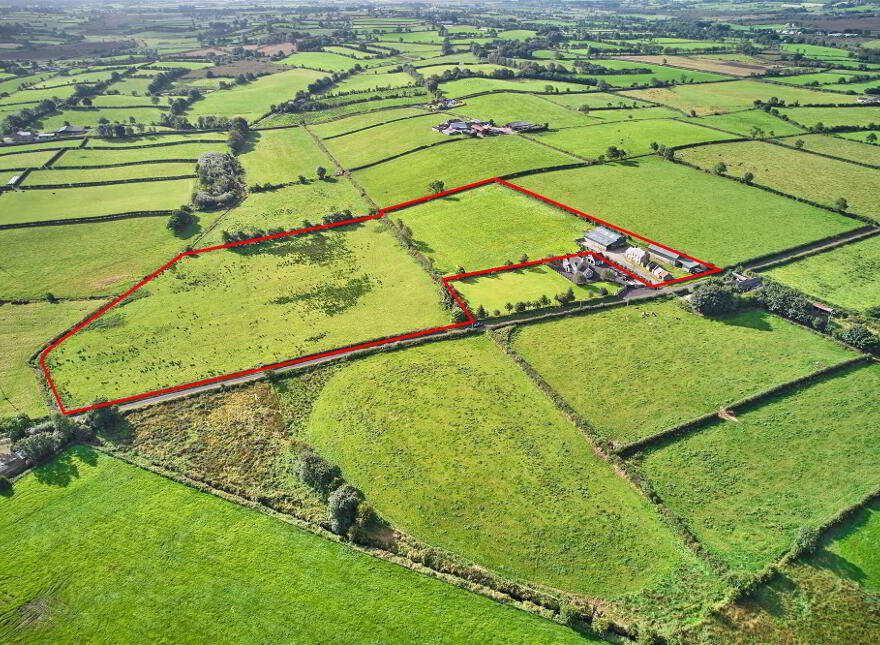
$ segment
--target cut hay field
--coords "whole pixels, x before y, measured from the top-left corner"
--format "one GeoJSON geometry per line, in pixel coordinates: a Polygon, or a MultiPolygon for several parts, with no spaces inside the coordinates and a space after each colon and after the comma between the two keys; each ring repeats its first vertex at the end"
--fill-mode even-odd
{"type": "MultiPolygon", "coordinates": [[[[121,147],[108,150],[89,148],[69,149],[53,164],[53,168],[63,168],[67,166],[93,166],[173,159],[192,159],[191,170],[201,154],[208,152],[229,152],[225,142],[215,143],[200,143],[184,142],[160,146],[128,149],[121,147]]],[[[106,142],[95,143],[95,140],[89,140],[97,146],[104,146],[106,142]]],[[[205,137],[209,140],[213,137],[205,137]]],[[[149,166],[157,164],[146,164],[149,166]]]]}
{"type": "Polygon", "coordinates": [[[761,110],[754,109],[715,115],[711,115],[699,117],[687,117],[690,122],[720,129],[743,136],[749,136],[753,128],[760,128],[768,136],[782,136],[804,132],[801,128],[769,114],[761,110]]]}
{"type": "MultiPolygon", "coordinates": [[[[804,142],[803,149],[871,165],[880,166],[880,146],[865,143],[835,136],[817,135],[807,135],[801,138],[804,142]]],[[[782,141],[788,145],[794,145],[797,138],[790,138],[782,141]]]]}
{"type": "MultiPolygon", "coordinates": [[[[194,163],[186,162],[184,163],[156,163],[105,168],[81,169],[55,169],[37,170],[30,172],[21,184],[25,186],[33,186],[97,182],[160,177],[176,177],[196,174],[194,163]]],[[[160,184],[153,187],[161,193],[160,184]]]]}
{"type": "Polygon", "coordinates": [[[381,516],[408,533],[510,576],[608,600],[665,586],[664,597],[646,601],[687,612],[686,590],[715,595],[717,585],[673,535],[642,497],[592,452],[586,440],[529,381],[523,372],[485,336],[441,343],[434,343],[353,362],[333,373],[315,403],[303,439],[341,469],[344,477],[362,490],[381,516]]]}
{"type": "Polygon", "coordinates": [[[447,189],[510,173],[529,169],[576,163],[577,159],[519,137],[509,136],[500,136],[495,138],[466,140],[456,143],[421,151],[353,173],[354,177],[374,200],[383,207],[400,203],[426,195],[430,192],[428,184],[435,180],[444,181],[447,189]]]}
{"type": "Polygon", "coordinates": [[[483,78],[466,78],[447,82],[440,85],[440,89],[450,98],[457,98],[481,92],[501,90],[517,90],[529,92],[545,92],[548,85],[554,87],[554,91],[563,92],[585,92],[594,91],[594,87],[590,85],[537,79],[525,79],[507,80],[483,78]]]}
{"type": "Polygon", "coordinates": [[[4,393],[0,403],[0,418],[23,413],[35,418],[47,415],[48,409],[41,396],[36,371],[26,363],[35,351],[39,350],[47,340],[64,331],[102,303],[93,301],[79,301],[54,303],[43,302],[21,305],[6,304],[0,306],[0,389],[4,393]]]}
{"type": "Polygon", "coordinates": [[[76,447],[18,481],[15,495],[0,498],[3,551],[17,554],[0,562],[5,593],[0,608],[0,639],[9,642],[80,643],[84,632],[95,645],[141,642],[146,634],[175,633],[175,640],[250,644],[256,642],[342,642],[364,645],[375,642],[379,623],[382,641],[390,644],[483,642],[489,644],[598,643],[563,627],[352,550],[262,514],[174,482],[83,447],[76,447]],[[41,608],[38,621],[20,620],[19,615],[31,607],[41,608]],[[134,619],[129,609],[134,603],[139,608],[134,619]],[[252,621],[254,614],[274,619],[252,621]]]}
{"type": "Polygon", "coordinates": [[[296,181],[300,174],[312,179],[316,178],[316,168],[321,165],[332,174],[333,168],[332,162],[317,146],[307,131],[302,127],[296,128],[250,132],[243,149],[237,156],[246,172],[247,183],[251,185],[258,183],[269,183],[276,184],[296,181]]]}
{"type": "Polygon", "coordinates": [[[786,87],[748,80],[706,84],[679,85],[672,89],[660,88],[619,92],[624,96],[656,102],[681,110],[689,114],[693,109],[699,116],[740,110],[753,107],[754,100],[770,101],[771,96],[790,104],[798,100],[801,104],[822,103],[856,103],[857,96],[829,94],[796,87],[786,87]]]}
{"type": "Polygon", "coordinates": [[[458,147],[458,143],[448,143],[458,137],[451,137],[432,130],[433,126],[448,119],[446,115],[429,114],[421,117],[408,119],[331,139],[323,143],[329,151],[345,168],[350,169],[380,161],[388,157],[427,145],[441,143],[458,147]]]}
{"type": "Polygon", "coordinates": [[[426,110],[418,108],[404,107],[400,108],[350,116],[325,123],[317,124],[309,128],[320,137],[324,138],[336,136],[366,127],[379,125],[392,120],[415,116],[426,115],[426,110]]]}
{"type": "Polygon", "coordinates": [[[823,301],[861,313],[870,307],[880,305],[880,237],[875,236],[866,240],[844,245],[827,252],[818,254],[767,270],[766,275],[823,301]]]}
{"type": "Polygon", "coordinates": [[[510,312],[506,305],[514,305],[518,302],[534,302],[544,295],[555,305],[554,296],[572,289],[577,301],[601,297],[601,289],[605,289],[607,294],[615,295],[620,289],[620,285],[604,282],[596,282],[583,285],[576,285],[545,265],[537,265],[527,268],[501,272],[457,280],[451,283],[460,295],[466,299],[472,313],[481,305],[489,315],[504,315],[510,312]]]}
{"type": "MultiPolygon", "coordinates": [[[[41,228],[38,234],[31,228],[0,230],[0,247],[3,251],[0,267],[0,299],[41,298],[47,291],[61,297],[108,295],[117,294],[174,257],[193,238],[195,229],[183,237],[174,236],[166,227],[166,217],[150,217],[84,225],[52,226],[41,228]]],[[[201,228],[210,225],[216,215],[199,214],[201,228]]],[[[61,194],[80,189],[65,189],[61,194]]]]}
{"type": "Polygon", "coordinates": [[[880,107],[868,105],[863,107],[841,107],[819,108],[801,107],[780,109],[780,113],[786,115],[792,120],[806,127],[812,127],[821,124],[827,128],[842,126],[854,126],[875,128],[880,122],[880,107]]]}
{"type": "Polygon", "coordinates": [[[877,170],[815,155],[806,154],[795,150],[758,141],[751,141],[706,146],[679,151],[677,156],[685,161],[711,171],[717,162],[724,162],[727,166],[726,174],[741,178],[745,172],[753,172],[754,183],[770,187],[781,192],[808,199],[826,206],[833,207],[837,198],[844,197],[849,204],[847,211],[880,220],[880,202],[876,199],[880,191],[880,174],[877,170]]]}
{"type": "Polygon", "coordinates": [[[558,131],[535,134],[536,140],[584,157],[595,158],[606,153],[608,146],[616,146],[624,150],[630,155],[651,154],[651,143],[673,146],[732,138],[730,134],[671,119],[647,119],[620,122],[605,125],[563,129],[558,131]]]}
{"type": "Polygon", "coordinates": [[[0,156],[0,170],[18,169],[25,168],[39,168],[55,155],[55,151],[35,151],[18,154],[13,154],[0,156]]]}
{"type": "Polygon", "coordinates": [[[880,537],[880,501],[875,500],[839,526],[831,530],[823,541],[823,548],[810,556],[808,563],[814,567],[826,569],[851,580],[874,592],[880,591],[880,560],[876,547],[880,537]]]}
{"type": "Polygon", "coordinates": [[[871,364],[853,369],[772,400],[738,415],[736,422],[720,420],[688,436],[650,450],[642,456],[640,468],[665,504],[683,519],[708,550],[737,571],[755,571],[782,555],[793,543],[799,528],[819,526],[875,488],[880,478],[880,451],[874,438],[875,421],[880,413],[880,401],[874,395],[880,387],[880,366],[871,364]]]}
{"type": "Polygon", "coordinates": [[[271,105],[293,99],[297,92],[305,89],[310,83],[325,76],[325,73],[310,70],[298,69],[261,77],[250,83],[230,89],[213,92],[192,104],[186,114],[192,120],[202,116],[234,117],[241,116],[251,121],[268,112],[271,105]]]}
{"type": "Polygon", "coordinates": [[[289,186],[282,189],[257,193],[250,193],[245,201],[226,213],[218,226],[201,240],[198,246],[203,247],[222,244],[222,231],[236,232],[241,231],[254,232],[277,228],[292,230],[306,227],[305,221],[312,225],[320,224],[323,216],[350,210],[355,217],[366,215],[368,211],[367,203],[344,177],[313,181],[309,184],[289,186]]]}
{"type": "Polygon", "coordinates": [[[301,67],[330,72],[339,72],[346,71],[354,67],[359,62],[350,57],[331,52],[310,51],[293,54],[279,61],[282,64],[297,67],[301,67]]]}
{"type": "Polygon", "coordinates": [[[2,208],[0,224],[102,216],[126,212],[173,209],[190,201],[193,179],[163,181],[159,192],[151,182],[127,185],[121,184],[101,186],[22,191],[12,191],[0,197],[2,208]]]}
{"type": "Polygon", "coordinates": [[[359,92],[407,87],[415,84],[414,78],[404,72],[384,73],[380,71],[365,71],[350,77],[336,84],[331,91],[334,93],[359,92]]]}
{"type": "Polygon", "coordinates": [[[854,357],[854,353],[785,321],[755,310],[712,321],[684,310],[672,300],[521,327],[512,338],[515,350],[604,437],[619,444],[628,444],[773,386],[854,357]],[[610,352],[614,358],[601,369],[601,378],[591,379],[588,386],[571,374],[586,374],[610,352]]]}
{"type": "Polygon", "coordinates": [[[517,184],[628,230],[722,267],[853,229],[862,225],[857,221],[751,187],[713,176],[653,156],[620,163],[606,164],[587,168],[551,172],[515,179],[517,184]],[[614,189],[626,186],[651,186],[651,191],[614,189]]]}
{"type": "Polygon", "coordinates": [[[635,56],[620,57],[621,60],[658,65],[668,64],[675,67],[726,75],[739,76],[748,76],[754,73],[761,73],[767,67],[760,65],[737,65],[736,61],[722,60],[702,57],[649,55],[635,56]]]}
{"type": "Polygon", "coordinates": [[[305,234],[185,258],[144,287],[147,297],[133,298],[56,347],[46,360],[67,408],[88,403],[98,397],[113,399],[199,380],[390,335],[449,324],[449,312],[440,308],[439,292],[426,273],[373,221],[364,224],[305,234]]]}
{"type": "Polygon", "coordinates": [[[466,272],[501,266],[508,262],[517,263],[525,252],[530,259],[539,259],[549,255],[556,256],[581,250],[575,242],[594,223],[499,184],[491,184],[430,201],[387,214],[396,222],[400,219],[412,230],[413,245],[434,261],[437,269],[445,274],[462,273],[457,267],[463,267],[466,272]]]}

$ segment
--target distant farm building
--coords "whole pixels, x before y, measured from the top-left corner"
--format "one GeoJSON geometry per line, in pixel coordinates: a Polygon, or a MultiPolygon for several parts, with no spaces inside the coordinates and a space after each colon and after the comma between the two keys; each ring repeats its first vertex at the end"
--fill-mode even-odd
{"type": "Polygon", "coordinates": [[[540,130],[544,129],[545,126],[525,121],[515,121],[507,123],[504,127],[517,132],[540,130]]]}
{"type": "Polygon", "coordinates": [[[679,266],[683,257],[678,253],[653,244],[652,244],[647,247],[649,252],[656,260],[669,263],[675,266],[679,266]]]}
{"type": "Polygon", "coordinates": [[[706,270],[705,266],[699,262],[685,257],[681,257],[679,261],[680,266],[692,274],[700,273],[706,270]]]}
{"type": "Polygon", "coordinates": [[[586,232],[584,238],[578,241],[584,246],[594,250],[605,251],[623,246],[626,241],[626,237],[622,234],[603,226],[599,226],[586,232]]]}

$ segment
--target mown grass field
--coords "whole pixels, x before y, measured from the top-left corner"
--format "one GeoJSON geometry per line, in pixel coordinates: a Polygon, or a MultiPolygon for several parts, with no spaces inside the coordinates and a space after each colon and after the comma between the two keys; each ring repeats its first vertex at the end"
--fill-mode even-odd
{"type": "Polygon", "coordinates": [[[298,67],[302,67],[331,72],[339,72],[346,71],[354,67],[359,62],[350,57],[331,52],[322,52],[318,51],[310,52],[303,52],[295,53],[279,61],[282,64],[298,67]]]}
{"type": "Polygon", "coordinates": [[[480,92],[499,90],[516,90],[534,92],[545,92],[548,86],[552,86],[554,92],[586,92],[595,89],[592,85],[537,79],[525,79],[507,80],[483,78],[467,78],[447,82],[440,85],[440,89],[449,97],[456,98],[480,92]]]}
{"type": "Polygon", "coordinates": [[[856,228],[861,224],[857,221],[735,182],[719,178],[653,157],[624,162],[548,173],[515,179],[517,184],[616,225],[718,266],[725,266],[856,228]],[[613,189],[619,186],[651,186],[651,191],[613,189]]]}
{"type": "Polygon", "coordinates": [[[646,452],[640,467],[666,505],[683,518],[705,547],[736,570],[755,571],[790,548],[799,528],[822,524],[876,487],[880,471],[880,451],[873,437],[880,406],[875,394],[880,386],[880,366],[870,365],[854,369],[785,395],[738,415],[737,421],[719,421],[700,431],[646,452]]]}
{"type": "Polygon", "coordinates": [[[812,256],[768,270],[766,275],[817,298],[860,313],[871,306],[880,305],[880,237],[875,236],[866,240],[841,246],[830,251],[812,256]]]}
{"type": "MultiPolygon", "coordinates": [[[[310,128],[314,133],[323,138],[336,136],[366,127],[378,125],[390,121],[407,117],[425,115],[426,111],[419,108],[404,107],[396,109],[354,115],[328,122],[315,125],[310,128]]],[[[442,119],[442,115],[436,115],[442,119]]]]}
{"type": "Polygon", "coordinates": [[[34,186],[109,181],[161,177],[177,177],[196,174],[195,165],[190,162],[181,163],[156,163],[106,168],[76,169],[55,169],[37,170],[30,172],[21,185],[34,186]]]}
{"type": "Polygon", "coordinates": [[[691,118],[691,122],[728,131],[743,136],[750,136],[753,128],[758,128],[764,132],[764,136],[781,136],[800,133],[803,129],[758,109],[750,110],[691,118]]]}
{"type": "Polygon", "coordinates": [[[451,316],[440,307],[439,292],[426,273],[374,221],[361,225],[299,235],[231,250],[218,250],[183,260],[147,285],[145,297],[133,298],[58,346],[47,358],[67,407],[77,406],[99,397],[113,399],[212,377],[390,335],[447,324],[451,316]]]}
{"type": "Polygon", "coordinates": [[[822,549],[810,556],[808,563],[854,581],[874,592],[880,591],[880,560],[876,546],[880,537],[880,502],[875,500],[839,526],[831,530],[825,537],[822,549]]]}
{"type": "Polygon", "coordinates": [[[464,106],[451,109],[454,113],[484,120],[494,120],[497,126],[516,121],[527,121],[540,124],[548,123],[553,128],[562,128],[587,125],[596,121],[586,114],[562,107],[539,96],[511,93],[499,93],[486,95],[467,99],[464,106]]]}
{"type": "Polygon", "coordinates": [[[727,165],[726,174],[736,177],[742,177],[746,171],[754,174],[753,183],[770,187],[784,193],[804,198],[832,208],[839,197],[847,199],[849,212],[880,220],[880,200],[876,199],[880,191],[880,173],[873,169],[757,141],[749,141],[700,147],[679,151],[678,156],[683,160],[710,171],[720,161],[727,165]]]}
{"type": "Polygon", "coordinates": [[[436,268],[445,274],[461,273],[456,267],[471,271],[501,266],[508,262],[517,263],[524,253],[531,259],[560,255],[581,250],[574,241],[588,229],[593,227],[593,222],[548,205],[538,200],[498,184],[490,184],[471,190],[436,199],[388,214],[395,222],[401,220],[411,229],[414,246],[435,262],[436,268]]]}
{"type": "Polygon", "coordinates": [[[631,107],[648,107],[652,104],[638,101],[605,92],[592,92],[579,94],[565,93],[548,95],[544,95],[545,99],[572,109],[577,109],[584,105],[593,108],[620,107],[622,106],[631,107]]]}
{"type": "Polygon", "coordinates": [[[55,151],[34,151],[18,154],[9,154],[0,156],[0,170],[24,168],[36,168],[40,167],[55,155],[55,151]]]}
{"type": "MultiPolygon", "coordinates": [[[[372,111],[376,114],[384,114],[387,108],[413,107],[426,103],[429,98],[424,95],[409,95],[395,98],[381,99],[348,104],[311,112],[272,115],[258,124],[267,127],[281,125],[321,123],[352,115],[357,116],[372,111]]],[[[413,92],[409,88],[406,92],[413,92]]]]}
{"type": "Polygon", "coordinates": [[[112,123],[119,123],[130,124],[130,118],[134,116],[136,123],[151,124],[158,124],[164,111],[157,108],[144,107],[140,108],[120,107],[122,108],[100,108],[92,110],[65,110],[40,119],[41,129],[46,130],[54,130],[63,126],[66,122],[72,125],[95,127],[99,124],[99,119],[106,119],[112,123]]]}
{"type": "Polygon", "coordinates": [[[447,143],[454,138],[432,130],[433,126],[449,118],[444,115],[429,115],[408,119],[331,139],[325,142],[327,149],[344,167],[349,169],[380,161],[388,157],[426,145],[438,143],[447,143]]]}
{"type": "Polygon", "coordinates": [[[807,127],[813,127],[821,124],[827,128],[841,126],[854,126],[867,127],[873,124],[880,124],[880,107],[870,106],[863,107],[841,107],[821,108],[801,107],[780,109],[780,113],[787,115],[790,119],[807,127]]]}
{"type": "Polygon", "coordinates": [[[691,585],[711,594],[716,585],[653,512],[648,503],[591,451],[587,442],[488,338],[481,337],[443,343],[434,343],[353,362],[332,375],[316,401],[303,438],[341,468],[344,477],[360,489],[383,517],[416,537],[459,554],[506,574],[578,593],[611,599],[661,585],[679,567],[690,573],[657,604],[679,605],[684,599],[675,592],[691,585]]]}
{"type": "Polygon", "coordinates": [[[683,310],[674,300],[618,309],[543,324],[522,326],[512,339],[515,350],[602,435],[616,442],[628,444],[777,384],[854,357],[854,353],[783,320],[758,311],[749,311],[719,320],[707,319],[683,310]],[[593,368],[598,369],[597,377],[586,382],[579,375],[590,373],[593,368]]]}
{"type": "Polygon", "coordinates": [[[690,114],[692,109],[700,116],[752,108],[754,100],[769,101],[770,97],[775,97],[789,104],[799,101],[801,105],[817,103],[856,103],[857,96],[833,95],[797,87],[786,87],[749,80],[740,80],[730,82],[705,84],[681,85],[671,89],[659,88],[621,92],[621,95],[637,99],[644,99],[664,104],[690,114]]]}
{"type": "Polygon", "coordinates": [[[323,166],[331,175],[334,169],[332,162],[317,146],[312,138],[304,128],[291,128],[278,130],[252,131],[248,136],[244,149],[239,153],[238,158],[246,172],[246,180],[248,184],[265,183],[279,184],[297,181],[299,174],[312,179],[316,179],[316,167],[323,166]]]}
{"type": "Polygon", "coordinates": [[[407,87],[415,84],[414,78],[404,72],[384,73],[381,70],[372,72],[368,71],[357,74],[341,81],[333,87],[332,92],[339,93],[358,91],[358,92],[407,87]]]}
{"type": "Polygon", "coordinates": [[[501,272],[457,280],[450,284],[468,301],[472,313],[480,305],[492,316],[496,310],[503,316],[511,311],[505,305],[514,305],[518,302],[533,302],[546,295],[555,305],[554,296],[572,289],[578,301],[599,297],[603,288],[610,294],[616,294],[620,289],[620,285],[604,282],[596,282],[578,286],[545,265],[537,265],[523,269],[501,272]]]}
{"type": "MultiPolygon", "coordinates": [[[[175,256],[187,243],[191,243],[198,228],[210,225],[216,214],[199,214],[199,225],[182,237],[176,236],[166,228],[166,218],[141,218],[83,225],[41,227],[37,236],[32,228],[0,230],[0,247],[3,251],[0,267],[0,299],[40,298],[48,291],[58,296],[70,297],[117,294],[175,256]]],[[[64,189],[61,194],[82,189],[64,189]]]]}
{"type": "Polygon", "coordinates": [[[593,643],[563,627],[346,548],[259,513],[197,491],[80,446],[20,480],[13,496],[0,498],[3,549],[17,556],[0,560],[5,593],[0,608],[0,638],[6,641],[63,644],[81,642],[84,632],[95,645],[139,642],[173,632],[177,641],[374,643],[378,632],[385,643],[470,643],[476,638],[485,643],[593,643]],[[251,620],[253,615],[272,616],[272,620],[251,620]]]}
{"type": "MultiPolygon", "coordinates": [[[[818,135],[808,135],[801,138],[804,142],[803,149],[854,161],[880,166],[880,146],[867,144],[862,141],[855,141],[837,136],[818,135]]],[[[783,140],[788,145],[794,145],[797,138],[783,140]]]]}
{"type": "MultiPolygon", "coordinates": [[[[228,148],[225,143],[203,143],[181,142],[170,145],[127,149],[121,146],[117,148],[108,150],[81,148],[67,150],[62,157],[57,160],[52,166],[59,169],[68,166],[96,166],[114,164],[173,159],[186,159],[196,161],[200,155],[209,152],[228,152],[228,148]]],[[[107,143],[102,141],[90,140],[96,146],[103,146],[107,143]]],[[[211,140],[215,137],[206,137],[206,140],[211,140]]]]}
{"type": "Polygon", "coordinates": [[[421,151],[353,173],[354,177],[380,206],[389,206],[430,194],[429,185],[434,180],[444,181],[447,189],[502,175],[529,169],[577,163],[578,159],[519,137],[509,136],[499,136],[494,138],[466,140],[421,151]]]}
{"type": "Polygon", "coordinates": [[[23,413],[35,418],[48,414],[48,408],[41,397],[35,370],[27,364],[28,360],[46,341],[78,321],[86,314],[99,306],[100,302],[90,301],[51,303],[46,302],[18,305],[7,304],[0,306],[0,389],[4,393],[0,403],[0,418],[23,413]]]}
{"type": "MultiPolygon", "coordinates": [[[[646,119],[644,120],[625,121],[599,126],[590,126],[579,128],[570,128],[535,135],[535,139],[584,157],[595,158],[606,154],[608,147],[615,146],[624,150],[630,155],[652,154],[651,143],[656,143],[671,146],[727,139],[731,138],[730,134],[671,119],[646,119]]],[[[631,112],[638,114],[638,109],[631,112]]]]}

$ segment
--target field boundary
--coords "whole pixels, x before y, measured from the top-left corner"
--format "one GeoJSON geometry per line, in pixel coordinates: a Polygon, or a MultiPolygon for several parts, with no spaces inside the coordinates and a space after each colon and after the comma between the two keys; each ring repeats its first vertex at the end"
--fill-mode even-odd
{"type": "MultiPolygon", "coordinates": [[[[385,344],[449,330],[474,324],[476,320],[450,282],[471,276],[516,269],[574,256],[599,255],[589,251],[506,266],[488,268],[481,271],[442,277],[440,281],[443,288],[457,305],[465,320],[445,325],[372,340],[243,370],[223,375],[68,410],[64,406],[46,363],[46,358],[53,349],[100,317],[169,268],[184,258],[223,249],[273,240],[382,218],[389,213],[453,194],[496,183],[575,215],[618,231],[624,234],[678,253],[676,250],[631,232],[499,178],[488,178],[480,181],[387,207],[375,214],[239,241],[182,252],[70,329],[56,337],[39,354],[39,365],[59,411],[66,415],[79,414],[92,409],[129,402],[247,376],[255,373],[276,369],[385,344]]],[[[646,286],[654,289],[694,279],[722,271],[719,267],[685,254],[680,254],[709,268],[701,273],[652,284],[616,264],[612,266],[646,286]]]]}
{"type": "Polygon", "coordinates": [[[101,216],[65,219],[44,220],[5,224],[0,224],[0,230],[4,230],[48,226],[59,226],[80,224],[97,223],[127,219],[146,217],[152,217],[169,216],[173,210],[156,210],[154,211],[137,211],[120,213],[101,216]]]}

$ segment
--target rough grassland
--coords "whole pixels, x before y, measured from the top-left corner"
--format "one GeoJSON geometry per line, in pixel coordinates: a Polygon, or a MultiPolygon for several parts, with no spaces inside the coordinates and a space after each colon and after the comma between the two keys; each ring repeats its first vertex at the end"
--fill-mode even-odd
{"type": "MultiPolygon", "coordinates": [[[[383,517],[422,540],[453,551],[508,575],[583,594],[614,598],[659,584],[670,572],[681,566],[690,567],[694,585],[707,584],[706,576],[641,496],[592,452],[587,442],[488,338],[480,337],[446,343],[436,343],[356,361],[333,375],[316,401],[305,439],[341,468],[345,478],[361,489],[383,517]]],[[[682,599],[666,598],[671,605],[682,599]]]]}
{"type": "MultiPolygon", "coordinates": [[[[184,163],[158,163],[107,168],[77,169],[49,169],[32,171],[21,184],[27,186],[33,186],[76,183],[83,182],[96,182],[159,177],[177,177],[196,174],[194,163],[186,162],[184,163]]],[[[156,185],[152,187],[157,192],[161,192],[156,185]]]]}
{"type": "Polygon", "coordinates": [[[574,240],[583,235],[584,230],[592,227],[592,222],[546,204],[538,200],[498,184],[491,184],[443,198],[439,198],[389,214],[396,222],[399,218],[412,229],[414,245],[435,262],[435,266],[444,274],[456,273],[459,265],[470,271],[500,266],[509,261],[518,262],[523,252],[533,259],[580,251],[574,240]]]}
{"type": "Polygon", "coordinates": [[[773,85],[750,80],[738,81],[706,84],[680,85],[672,89],[660,88],[619,92],[624,96],[661,103],[688,113],[693,109],[700,115],[726,112],[753,107],[753,100],[767,101],[774,96],[788,104],[798,101],[802,104],[833,103],[856,103],[857,96],[831,95],[802,88],[773,85]]]}
{"type": "Polygon", "coordinates": [[[719,421],[703,430],[645,453],[640,470],[653,482],[654,488],[670,509],[679,514],[708,549],[737,570],[755,571],[790,547],[800,527],[820,525],[876,488],[880,475],[880,449],[874,439],[880,404],[875,394],[880,388],[880,366],[874,364],[851,370],[740,414],[737,421],[719,421]]]}
{"type": "Polygon", "coordinates": [[[315,144],[309,133],[302,128],[291,128],[279,130],[255,131],[250,133],[244,149],[239,155],[239,159],[246,172],[246,179],[249,185],[266,182],[276,184],[297,181],[299,174],[311,178],[316,178],[316,168],[323,165],[332,175],[333,163],[315,144]]]}
{"type": "MultiPolygon", "coordinates": [[[[101,165],[172,159],[188,159],[197,160],[201,154],[208,152],[229,152],[225,143],[203,144],[186,142],[172,145],[144,148],[130,149],[98,150],[85,148],[66,151],[52,167],[101,165]]],[[[216,135],[204,137],[208,139],[215,139],[216,135]]],[[[96,145],[106,145],[106,141],[96,145]]]]}
{"type": "Polygon", "coordinates": [[[538,134],[535,139],[584,157],[595,158],[606,153],[608,146],[617,146],[632,156],[652,153],[650,144],[654,142],[669,146],[720,140],[732,138],[729,134],[679,121],[667,119],[647,119],[596,126],[573,128],[538,134]]]}
{"type": "Polygon", "coordinates": [[[743,136],[749,136],[753,128],[757,127],[764,131],[766,136],[781,136],[800,133],[802,129],[767,113],[762,110],[753,109],[744,111],[693,118],[691,122],[724,130],[743,136]]]}
{"type": "Polygon", "coordinates": [[[428,184],[435,180],[444,181],[447,189],[522,170],[576,163],[577,159],[521,138],[512,136],[500,136],[495,138],[467,140],[421,151],[353,173],[354,177],[380,206],[394,205],[429,194],[428,184]]]}
{"type": "Polygon", "coordinates": [[[682,160],[710,170],[719,162],[724,162],[727,166],[726,174],[739,178],[746,172],[753,172],[755,183],[773,188],[781,192],[808,199],[833,208],[836,198],[845,197],[849,205],[847,211],[880,220],[880,174],[877,170],[822,157],[758,141],[749,141],[700,147],[681,151],[677,154],[682,160]]]}
{"type": "Polygon", "coordinates": [[[331,154],[346,168],[354,168],[386,158],[425,145],[448,141],[450,137],[430,129],[435,125],[447,119],[445,115],[429,115],[422,117],[404,120],[325,141],[325,145],[331,154]]]}
{"type": "MultiPolygon", "coordinates": [[[[880,166],[880,146],[868,144],[847,139],[817,134],[803,137],[804,144],[803,149],[859,162],[880,166]]],[[[788,139],[784,142],[789,145],[793,145],[796,139],[788,139]]]]}
{"type": "Polygon", "coordinates": [[[3,549],[17,557],[0,559],[0,574],[5,582],[0,614],[0,640],[59,645],[82,642],[84,633],[94,645],[116,645],[160,640],[162,634],[175,633],[175,641],[240,643],[271,642],[376,643],[377,636],[385,643],[499,643],[585,643],[584,639],[563,627],[359,553],[253,511],[197,491],[84,448],[76,448],[19,481],[14,496],[0,498],[3,549]],[[272,620],[251,620],[255,614],[272,620]]]}
{"type": "Polygon", "coordinates": [[[144,288],[146,297],[133,298],[58,346],[49,356],[54,377],[67,406],[81,405],[101,396],[113,399],[198,380],[368,340],[447,324],[450,315],[439,307],[438,291],[424,271],[374,221],[360,225],[301,235],[183,259],[144,288]]]}
{"type": "Polygon", "coordinates": [[[523,326],[514,337],[514,347],[542,376],[563,397],[606,438],[627,444],[752,394],[855,356],[852,352],[781,319],[755,310],[734,315],[721,320],[710,320],[683,310],[675,301],[669,301],[637,307],[629,307],[537,325],[523,326]],[[599,373],[586,384],[581,376],[596,368],[599,373]]]}
{"type": "Polygon", "coordinates": [[[43,343],[79,320],[88,312],[99,306],[98,302],[37,303],[22,305],[0,305],[0,388],[4,396],[0,400],[0,418],[23,412],[33,417],[44,416],[48,411],[40,395],[35,371],[26,363],[32,353],[41,347],[43,343]]]}
{"type": "Polygon", "coordinates": [[[424,109],[404,107],[402,108],[352,116],[321,124],[311,126],[311,130],[320,137],[324,138],[338,135],[362,128],[379,124],[396,119],[413,116],[422,115],[426,113],[424,109]]]}
{"type": "Polygon", "coordinates": [[[841,576],[852,580],[875,592],[880,591],[880,556],[876,547],[880,539],[880,503],[876,500],[827,535],[822,549],[810,556],[809,563],[821,568],[827,569],[841,576]]]}
{"type": "Polygon", "coordinates": [[[872,124],[880,124],[880,108],[869,106],[863,107],[810,108],[806,107],[782,109],[779,111],[791,119],[807,127],[811,127],[821,123],[826,127],[849,126],[867,127],[872,124]]]}
{"type": "MultiPolygon", "coordinates": [[[[85,225],[53,226],[41,228],[38,235],[31,228],[0,230],[0,248],[4,249],[0,263],[0,299],[40,298],[48,291],[60,297],[118,294],[172,258],[192,239],[195,230],[182,237],[174,236],[166,227],[164,218],[143,218],[85,225]]],[[[208,226],[215,216],[202,213],[199,217],[202,228],[208,226]]]]}
{"type": "Polygon", "coordinates": [[[872,306],[880,305],[880,236],[875,236],[866,240],[842,246],[828,252],[815,255],[771,269],[765,274],[770,277],[827,302],[856,311],[862,311],[872,306]]]}
{"type": "Polygon", "coordinates": [[[163,181],[159,190],[150,182],[129,185],[121,184],[102,186],[8,192],[0,198],[2,206],[0,224],[100,216],[133,211],[174,209],[190,201],[193,179],[163,181]]]}
{"type": "Polygon", "coordinates": [[[703,260],[724,266],[856,228],[860,222],[751,187],[705,174],[655,157],[625,162],[535,175],[514,180],[519,185],[703,260]],[[651,186],[651,191],[625,190],[625,186],[651,186]]]}
{"type": "Polygon", "coordinates": [[[494,273],[455,281],[451,284],[468,301],[472,312],[481,304],[490,315],[497,309],[502,315],[508,313],[505,304],[515,304],[521,301],[533,302],[545,294],[553,302],[554,295],[565,292],[571,287],[578,301],[600,296],[600,289],[604,288],[611,294],[617,293],[621,287],[610,283],[599,282],[582,285],[576,285],[545,265],[538,265],[523,269],[494,273]]]}

